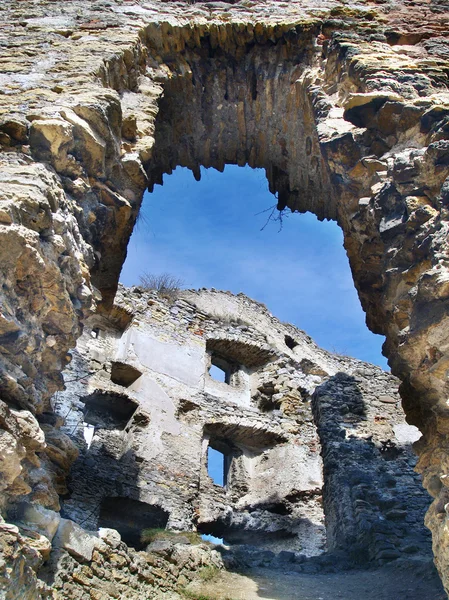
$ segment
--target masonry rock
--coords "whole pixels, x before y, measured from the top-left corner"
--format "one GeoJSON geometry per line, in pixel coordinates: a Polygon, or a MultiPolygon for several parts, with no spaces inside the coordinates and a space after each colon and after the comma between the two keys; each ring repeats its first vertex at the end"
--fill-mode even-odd
{"type": "MultiPolygon", "coordinates": [[[[67,415],[61,427],[81,450],[69,477],[70,496],[64,499],[62,510],[67,517],[93,531],[100,529],[100,537],[116,548],[120,543],[167,558],[181,542],[188,544],[189,531],[221,537],[228,547],[223,556],[227,565],[281,565],[286,559],[299,571],[333,565],[369,564],[378,566],[402,556],[431,557],[430,534],[422,525],[429,498],[412,467],[417,463],[411,446],[422,434],[406,423],[400,407],[397,378],[375,366],[320,350],[305,333],[274,318],[264,306],[244,296],[209,290],[179,292],[178,298],[167,298],[155,292],[119,287],[114,312],[124,311],[129,316],[125,329],[107,315],[95,315],[87,325],[65,373],[66,390],[57,394],[56,414],[67,415]],[[222,454],[223,484],[212,481],[209,466],[211,448],[222,454]],[[178,535],[158,538],[148,543],[146,536],[162,527],[178,535]],[[212,378],[214,364],[223,369],[223,382],[212,378]],[[323,561],[310,563],[322,555],[323,561]]],[[[74,556],[80,554],[72,544],[63,546],[74,556]]],[[[87,535],[80,531],[79,540],[70,533],[76,546],[87,535]]],[[[73,521],[64,522],[77,532],[73,521]]]]}
{"type": "MultiPolygon", "coordinates": [[[[446,519],[449,413],[447,408],[449,352],[447,312],[448,287],[448,9],[442,2],[408,2],[347,4],[332,0],[319,7],[310,2],[167,2],[135,0],[86,3],[6,0],[0,8],[2,61],[0,105],[0,260],[1,278],[0,349],[1,435],[1,510],[6,519],[24,501],[57,511],[69,490],[65,479],[77,455],[54,412],[55,394],[63,390],[63,374],[79,336],[94,314],[110,315],[119,329],[126,325],[127,310],[111,312],[119,275],[145,188],[151,189],[178,165],[190,168],[198,179],[201,166],[221,169],[228,163],[264,168],[279,210],[311,211],[320,219],[336,219],[341,227],[354,281],[371,331],[387,336],[384,349],[393,373],[401,381],[400,392],[408,423],[419,428],[424,436],[415,444],[422,481],[434,500],[425,520],[433,535],[435,562],[449,591],[449,537],[446,519]]],[[[150,397],[157,398],[158,415],[139,411],[140,419],[158,419],[166,434],[154,437],[155,449],[182,429],[169,393],[153,381],[150,397]]],[[[295,405],[296,390],[286,399],[281,381],[271,382],[269,376],[258,391],[262,403],[276,411],[295,405]]],[[[291,442],[295,433],[282,418],[270,434],[272,448],[291,442]]],[[[133,464],[120,439],[108,434],[111,455],[127,464],[134,479],[133,464]]],[[[171,526],[184,527],[187,517],[180,507],[170,513],[171,526]]],[[[182,398],[185,423],[204,406],[191,409],[190,398],[182,398]]],[[[113,419],[116,425],[133,406],[117,404],[113,419]]],[[[231,435],[229,428],[217,434],[215,420],[208,436],[231,435]]],[[[202,374],[184,369],[193,386],[202,374]]],[[[157,349],[141,367],[154,366],[157,349]]],[[[140,333],[135,330],[132,344],[138,348],[140,333]]],[[[22,566],[35,563],[21,556],[22,566]]],[[[90,399],[97,406],[109,400],[90,399]]],[[[189,363],[182,350],[176,355],[189,363]]],[[[269,349],[262,347],[259,362],[269,349]]]]}

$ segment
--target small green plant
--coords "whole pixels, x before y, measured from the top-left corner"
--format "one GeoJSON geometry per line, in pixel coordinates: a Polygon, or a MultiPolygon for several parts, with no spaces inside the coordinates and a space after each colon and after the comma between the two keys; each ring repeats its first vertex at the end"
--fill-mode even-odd
{"type": "Polygon", "coordinates": [[[187,598],[191,600],[217,600],[208,595],[200,594],[199,594],[186,589],[179,590],[180,593],[186,598],[187,598]]]}
{"type": "Polygon", "coordinates": [[[142,544],[149,544],[156,540],[160,534],[166,533],[166,530],[162,528],[150,528],[142,530],[140,537],[140,540],[142,544]]]}
{"type": "Polygon", "coordinates": [[[215,595],[204,594],[199,592],[195,592],[185,588],[183,588],[178,590],[178,593],[184,597],[190,600],[233,600],[233,598],[227,596],[225,597],[219,597],[215,595]]]}

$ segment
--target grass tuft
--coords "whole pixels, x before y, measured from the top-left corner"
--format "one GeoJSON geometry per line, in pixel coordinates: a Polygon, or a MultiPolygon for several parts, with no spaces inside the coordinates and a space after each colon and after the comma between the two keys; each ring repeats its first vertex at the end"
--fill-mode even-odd
{"type": "Polygon", "coordinates": [[[187,532],[179,531],[172,531],[161,528],[150,528],[142,530],[140,538],[142,544],[149,544],[157,540],[164,540],[171,541],[176,544],[179,538],[187,538],[191,545],[197,545],[203,543],[201,536],[197,532],[185,531],[187,532]]]}

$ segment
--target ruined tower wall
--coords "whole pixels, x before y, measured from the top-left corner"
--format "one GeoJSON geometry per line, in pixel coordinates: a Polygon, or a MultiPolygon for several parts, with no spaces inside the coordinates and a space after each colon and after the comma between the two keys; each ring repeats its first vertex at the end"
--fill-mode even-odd
{"type": "Polygon", "coordinates": [[[121,515],[128,498],[140,501],[134,525],[131,506],[127,523],[137,534],[145,528],[145,506],[165,510],[168,529],[211,533],[232,544],[250,544],[277,553],[288,550],[307,557],[326,551],[345,553],[347,559],[381,564],[405,554],[430,554],[430,538],[422,523],[429,499],[412,467],[417,463],[410,444],[421,436],[416,428],[406,425],[399,403],[398,380],[375,366],[320,350],[304,332],[278,321],[261,305],[241,295],[212,291],[182,292],[177,299],[165,299],[154,292],[120,289],[117,305],[133,317],[124,332],[111,329],[109,320],[95,316],[80,340],[69,368],[65,371],[66,391],[57,393],[55,410],[65,421],[61,429],[80,447],[80,455],[72,469],[62,514],[95,531],[102,522],[102,508],[112,498],[122,499],[123,509],[118,505],[106,525],[117,528],[128,543],[136,544],[121,527],[121,515]],[[212,482],[207,469],[208,445],[228,455],[227,480],[223,487],[212,482]],[[208,370],[215,362],[228,369],[228,383],[214,380],[208,370]],[[126,406],[126,399],[134,405],[121,424],[114,418],[116,402],[126,406]],[[84,434],[93,425],[93,439],[86,445],[84,434]],[[130,385],[125,367],[132,367],[135,379],[130,385]],[[93,398],[100,399],[103,404],[92,405],[93,398]]]}
{"type": "Polygon", "coordinates": [[[295,369],[299,356],[314,365],[316,346],[301,331],[297,349],[290,354],[284,340],[288,328],[278,323],[274,329],[269,315],[246,297],[234,297],[230,294],[184,293],[173,303],[150,293],[120,291],[118,303],[134,315],[125,332],[107,332],[107,321],[95,320],[96,339],[87,329],[66,375],[67,390],[57,394],[56,407],[57,415],[67,415],[62,429],[82,450],[72,469],[69,484],[72,493],[63,503],[64,515],[95,531],[101,522],[101,502],[110,497],[132,498],[167,511],[167,528],[187,531],[197,529],[229,539],[237,536],[262,537],[261,546],[268,548],[292,549],[307,555],[322,552],[325,540],[321,503],[322,472],[319,443],[310,408],[310,394],[322,377],[295,369]],[[229,460],[226,486],[222,487],[212,483],[207,471],[207,446],[221,448],[229,460]],[[108,417],[108,407],[126,398],[135,403],[133,413],[121,425],[108,417]],[[128,387],[117,378],[117,364],[134,367],[139,377],[128,387]],[[213,380],[208,369],[217,361],[227,369],[228,383],[213,380]],[[95,433],[88,449],[83,438],[83,422],[95,424],[95,433]],[[104,406],[90,408],[93,397],[104,398],[104,406]]]}
{"type": "Polygon", "coordinates": [[[429,497],[419,489],[420,479],[413,470],[417,462],[411,445],[421,437],[418,430],[407,425],[398,414],[398,394],[389,374],[382,373],[368,365],[361,365],[350,375],[340,372],[316,388],[312,402],[313,410],[321,442],[324,467],[324,504],[328,548],[333,549],[347,549],[357,560],[381,563],[403,556],[409,556],[429,546],[429,532],[420,527],[429,503],[429,497]]]}

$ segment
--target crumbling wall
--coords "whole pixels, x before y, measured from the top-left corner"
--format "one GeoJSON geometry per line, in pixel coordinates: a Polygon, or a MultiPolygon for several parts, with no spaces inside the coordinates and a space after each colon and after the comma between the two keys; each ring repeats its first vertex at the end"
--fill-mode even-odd
{"type": "MultiPolygon", "coordinates": [[[[277,553],[288,550],[310,557],[326,550],[346,555],[349,561],[381,563],[405,554],[430,554],[430,539],[421,522],[429,500],[413,470],[416,460],[406,435],[418,437],[416,429],[406,424],[400,408],[396,378],[371,365],[350,358],[333,355],[318,348],[306,334],[277,320],[261,305],[241,295],[210,291],[182,292],[177,299],[165,299],[154,292],[121,289],[116,302],[134,317],[119,338],[97,319],[94,335],[88,327],[65,375],[68,390],[58,393],[57,413],[67,415],[63,429],[80,445],[80,457],[73,466],[69,483],[71,492],[62,505],[64,514],[92,530],[101,525],[102,503],[117,498],[116,527],[121,530],[120,503],[133,498],[142,503],[141,520],[136,519],[134,536],[144,527],[144,507],[167,511],[167,528],[212,534],[232,544],[249,544],[277,553]],[[104,422],[98,422],[89,448],[83,438],[83,423],[92,393],[110,396],[119,393],[131,399],[137,408],[123,429],[105,428],[104,422]],[[213,380],[208,373],[212,354],[217,353],[240,369],[246,364],[247,379],[226,383],[213,380]],[[207,452],[209,445],[227,454],[229,469],[226,486],[214,484],[207,471],[207,452]],[[128,364],[139,377],[125,388],[111,379],[118,356],[122,370],[128,364]],[[324,461],[324,490],[320,452],[324,461]]],[[[115,522],[111,512],[107,526],[115,522]]]]}
{"type": "Polygon", "coordinates": [[[421,437],[419,431],[398,418],[399,399],[394,377],[364,364],[351,374],[338,373],[316,388],[312,402],[313,410],[321,441],[324,470],[324,486],[323,493],[328,547],[332,550],[349,552],[357,562],[369,561],[381,564],[389,560],[414,553],[419,549],[430,551],[430,532],[420,526],[429,504],[429,496],[420,486],[420,477],[413,470],[417,460],[411,445],[421,437]]]}
{"type": "MultiPolygon", "coordinates": [[[[212,531],[226,530],[230,536],[253,530],[262,545],[270,545],[269,538],[290,537],[289,542],[277,541],[275,546],[290,547],[309,553],[321,552],[324,544],[323,514],[320,502],[322,481],[319,445],[309,406],[278,410],[260,408],[257,389],[263,379],[282,377],[290,358],[283,356],[285,333],[272,330],[271,319],[263,308],[244,297],[234,297],[228,294],[183,293],[174,302],[136,288],[131,291],[121,289],[117,302],[135,315],[128,327],[118,338],[96,319],[94,332],[88,327],[65,374],[67,390],[58,393],[55,401],[58,414],[66,417],[62,429],[80,446],[80,457],[73,466],[69,482],[70,494],[64,500],[63,513],[88,528],[97,529],[103,502],[113,498],[130,498],[167,511],[169,529],[212,531]],[[232,473],[226,487],[214,485],[207,472],[207,447],[215,441],[232,448],[232,473]],[[137,407],[122,428],[107,422],[97,414],[88,413],[95,397],[113,405],[119,396],[137,407]],[[234,364],[234,378],[228,384],[213,380],[207,371],[215,354],[234,364]],[[141,376],[125,387],[113,381],[114,367],[119,359],[122,370],[128,365],[141,376]],[[95,431],[88,447],[83,439],[88,424],[94,423],[95,431]],[[195,307],[195,299],[206,300],[206,308],[195,307]],[[262,328],[256,319],[261,315],[266,319],[262,328]],[[278,515],[282,501],[286,507],[278,515]],[[313,535],[306,529],[309,522],[313,535]],[[244,371],[245,377],[236,376],[244,371]]],[[[307,356],[313,355],[316,347],[308,348],[308,338],[302,332],[297,334],[307,356]]],[[[291,380],[289,389],[283,385],[284,396],[292,401],[297,382],[291,380]]],[[[316,377],[299,373],[304,385],[312,389],[316,377]]],[[[121,519],[117,511],[117,529],[121,519]]]]}
{"type": "MultiPolygon", "coordinates": [[[[337,552],[340,561],[382,563],[407,553],[423,556],[430,554],[430,541],[421,522],[428,500],[413,470],[415,460],[410,448],[402,445],[403,434],[409,430],[398,403],[397,380],[376,367],[319,349],[306,333],[278,321],[262,305],[243,296],[207,290],[181,292],[177,298],[166,298],[148,290],[120,288],[116,303],[109,314],[96,315],[89,321],[64,374],[66,389],[51,398],[55,410],[53,426],[61,437],[66,437],[79,453],[67,481],[62,506],[63,521],[54,511],[36,514],[31,503],[10,507],[8,515],[19,527],[23,542],[37,548],[29,570],[41,568],[39,586],[82,596],[88,587],[99,588],[99,580],[109,572],[115,582],[107,593],[114,595],[127,585],[130,593],[159,593],[174,588],[177,575],[188,582],[209,557],[206,552],[183,571],[169,565],[145,551],[144,530],[157,528],[214,534],[232,545],[249,544],[267,552],[277,564],[286,551],[292,552],[297,562],[324,552],[337,552]],[[227,448],[231,458],[227,486],[215,485],[207,472],[207,446],[227,448]],[[207,373],[215,353],[234,366],[234,375],[244,368],[245,377],[218,383],[207,373]],[[112,527],[122,534],[121,552],[100,551],[95,533],[98,527],[112,527]],[[87,546],[90,555],[77,564],[80,549],[87,546]]],[[[173,551],[173,544],[162,545],[163,558],[173,551]]],[[[181,556],[191,550],[180,548],[181,556]]]]}
{"type": "MultiPolygon", "coordinates": [[[[123,543],[115,530],[102,529],[100,538],[93,539],[91,551],[87,554],[84,547],[62,540],[62,547],[57,548],[41,573],[51,591],[53,598],[85,600],[104,600],[126,598],[136,600],[143,597],[148,599],[183,598],[182,591],[185,586],[200,575],[203,569],[217,570],[224,567],[220,555],[206,544],[197,543],[193,545],[185,538],[159,544],[159,548],[150,552],[137,552],[123,543]]],[[[82,530],[76,532],[80,540],[88,537],[82,530]]]]}

